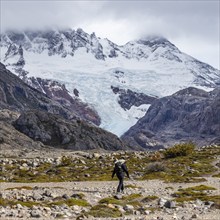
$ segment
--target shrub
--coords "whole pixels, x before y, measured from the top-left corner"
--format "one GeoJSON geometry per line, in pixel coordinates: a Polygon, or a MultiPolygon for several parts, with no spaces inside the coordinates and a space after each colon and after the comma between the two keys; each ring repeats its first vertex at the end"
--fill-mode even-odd
{"type": "Polygon", "coordinates": [[[165,171],[166,169],[163,163],[159,162],[154,162],[152,163],[151,163],[148,165],[146,169],[146,173],[150,173],[159,172],[165,171]]]}
{"type": "Polygon", "coordinates": [[[60,167],[61,166],[68,166],[72,164],[72,158],[69,156],[63,156],[61,159],[60,167]]]}
{"type": "Polygon", "coordinates": [[[157,151],[155,152],[150,156],[150,160],[153,162],[154,161],[161,161],[163,158],[163,154],[161,152],[157,151]]]}
{"type": "Polygon", "coordinates": [[[117,218],[122,216],[121,212],[116,208],[113,209],[108,207],[107,206],[103,204],[98,204],[100,205],[93,206],[89,212],[87,214],[97,218],[117,218]]]}
{"type": "Polygon", "coordinates": [[[173,158],[182,156],[186,156],[189,155],[193,153],[195,149],[195,145],[192,143],[185,143],[183,144],[179,144],[175,145],[172,147],[167,149],[164,153],[165,158],[173,158]]]}

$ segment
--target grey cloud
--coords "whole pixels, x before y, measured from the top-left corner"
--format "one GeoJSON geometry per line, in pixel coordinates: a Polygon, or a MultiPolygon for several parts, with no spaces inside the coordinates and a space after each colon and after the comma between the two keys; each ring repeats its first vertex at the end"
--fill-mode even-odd
{"type": "MultiPolygon", "coordinates": [[[[186,48],[186,52],[191,53],[188,51],[189,41],[192,52],[198,50],[198,46],[197,42],[204,46],[204,53],[200,47],[199,49],[205,58],[207,55],[207,49],[205,48],[217,48],[212,52],[214,57],[210,59],[209,63],[213,63],[216,67],[219,66],[219,32],[220,12],[219,1],[211,0],[207,1],[201,0],[190,1],[185,0],[177,1],[170,0],[152,1],[122,1],[118,0],[104,1],[48,1],[38,0],[24,1],[18,0],[10,1],[3,0],[1,3],[1,32],[8,28],[18,28],[16,29],[51,27],[55,26],[60,27],[68,27],[73,28],[82,27],[86,30],[97,32],[97,36],[106,37],[120,44],[120,43],[146,36],[152,34],[160,34],[179,44],[182,49],[186,48]]],[[[211,58],[211,49],[209,55],[211,58]]]]}

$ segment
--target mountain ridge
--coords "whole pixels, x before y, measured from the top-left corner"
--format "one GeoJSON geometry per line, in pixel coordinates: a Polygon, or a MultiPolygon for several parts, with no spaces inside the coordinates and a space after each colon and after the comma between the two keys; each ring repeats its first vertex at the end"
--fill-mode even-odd
{"type": "Polygon", "coordinates": [[[203,90],[191,87],[179,91],[170,96],[164,97],[156,100],[151,106],[146,114],[133,126],[121,138],[132,146],[141,146],[145,148],[150,149],[165,147],[176,144],[180,142],[187,142],[191,141],[200,146],[212,144],[220,144],[220,138],[220,87],[210,92],[207,92],[203,90]]]}
{"type": "Polygon", "coordinates": [[[110,131],[120,136],[136,123],[138,119],[144,116],[149,106],[140,101],[140,106],[131,105],[128,109],[121,107],[119,94],[115,94],[111,88],[116,87],[124,91],[132,91],[131,95],[136,94],[143,94],[154,97],[163,97],[174,93],[181,89],[191,86],[203,89],[209,91],[220,85],[220,71],[188,55],[183,53],[173,44],[165,38],[152,36],[130,42],[120,46],[107,39],[101,39],[94,34],[96,33],[88,34],[81,29],[74,30],[70,29],[64,30],[59,30],[31,32],[22,33],[10,32],[1,35],[1,41],[0,45],[2,50],[1,59],[6,66],[14,73],[21,76],[25,75],[28,79],[32,77],[55,81],[65,85],[70,95],[75,98],[74,91],[78,91],[78,99],[86,103],[97,111],[101,119],[101,127],[110,131]]]}

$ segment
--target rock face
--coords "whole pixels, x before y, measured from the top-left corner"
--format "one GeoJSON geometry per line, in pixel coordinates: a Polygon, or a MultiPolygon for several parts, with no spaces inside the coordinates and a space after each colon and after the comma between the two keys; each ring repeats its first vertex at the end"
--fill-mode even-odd
{"type": "Polygon", "coordinates": [[[39,109],[47,111],[52,113],[59,114],[67,118],[75,118],[76,116],[75,114],[70,112],[69,110],[64,108],[57,102],[53,101],[50,99],[44,94],[35,89],[34,89],[26,84],[20,79],[13,74],[5,68],[5,66],[0,63],[0,106],[1,108],[5,108],[12,109],[18,111],[22,111],[26,109],[39,109]]]}
{"type": "MultiPolygon", "coordinates": [[[[27,83],[33,87],[34,88],[44,93],[50,98],[58,102],[63,106],[64,106],[72,111],[79,117],[88,121],[90,121],[97,125],[101,125],[101,120],[98,114],[95,110],[88,106],[88,104],[84,103],[79,99],[75,98],[72,97],[69,92],[66,88],[65,85],[53,80],[46,79],[42,79],[38,77],[37,78],[33,77],[29,77],[31,78],[27,78],[27,83]]],[[[76,97],[79,97],[79,91],[77,94],[77,89],[75,89],[76,97]]]]}
{"type": "Polygon", "coordinates": [[[61,147],[66,149],[81,150],[97,149],[114,150],[119,150],[126,149],[121,141],[118,137],[91,124],[89,124],[82,120],[68,121],[60,117],[46,112],[40,111],[28,111],[22,114],[15,123],[15,127],[21,132],[25,134],[34,140],[43,142],[44,144],[56,147],[61,147]]]}
{"type": "Polygon", "coordinates": [[[58,114],[68,119],[73,119],[78,117],[92,122],[98,125],[100,124],[100,119],[96,112],[92,110],[89,106],[77,100],[74,100],[69,94],[65,87],[58,83],[50,81],[38,79],[37,81],[39,86],[35,89],[29,86],[16,76],[6,69],[4,65],[0,63],[0,108],[6,108],[18,111],[22,111],[26,109],[39,109],[47,111],[56,114],[58,114]],[[42,88],[43,93],[41,92],[39,88],[42,88]],[[53,84],[49,88],[48,84],[53,84]]]}
{"type": "MultiPolygon", "coordinates": [[[[67,29],[56,31],[52,30],[42,31],[27,31],[23,32],[9,31],[2,35],[1,36],[1,45],[11,45],[7,51],[5,58],[6,59],[10,58],[10,56],[18,54],[18,49],[23,48],[26,50],[41,53],[45,50],[47,50],[49,57],[56,54],[61,55],[64,59],[68,55],[74,56],[76,50],[80,48],[86,48],[87,52],[91,52],[96,59],[103,60],[105,59],[106,55],[103,54],[103,50],[102,46],[99,41],[99,38],[96,37],[95,32],[90,35],[86,33],[80,28],[76,30],[67,29]],[[20,45],[20,47],[16,47],[16,45],[20,45]]],[[[108,56],[111,57],[116,56],[116,53],[114,49],[114,44],[110,42],[112,46],[108,56]]]]}
{"type": "Polygon", "coordinates": [[[44,146],[41,142],[37,142],[33,140],[27,136],[16,130],[12,124],[19,116],[19,114],[6,109],[4,110],[0,110],[0,149],[1,149],[3,153],[5,149],[11,149],[13,153],[14,148],[15,149],[24,149],[22,148],[27,147],[30,149],[38,149],[44,146]]]}
{"type": "Polygon", "coordinates": [[[146,148],[150,148],[168,146],[177,142],[192,141],[199,145],[202,145],[214,143],[219,143],[220,129],[220,89],[218,88],[209,93],[202,90],[191,87],[180,91],[170,96],[159,99],[154,102],[144,117],[139,120],[137,124],[130,129],[123,135],[122,139],[127,141],[131,145],[138,145],[146,148]]]}
{"type": "Polygon", "coordinates": [[[142,93],[138,93],[133,91],[129,89],[125,90],[126,89],[121,89],[117,87],[111,86],[112,91],[116,94],[119,94],[119,98],[118,102],[123,109],[125,110],[129,110],[132,106],[136,106],[137,107],[143,104],[152,104],[153,101],[157,99],[156,97],[145,95],[147,94],[142,93]]]}

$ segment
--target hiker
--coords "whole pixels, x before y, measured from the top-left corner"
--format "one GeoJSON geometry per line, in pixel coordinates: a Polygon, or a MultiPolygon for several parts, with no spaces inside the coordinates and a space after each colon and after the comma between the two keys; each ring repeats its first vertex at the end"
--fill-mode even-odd
{"type": "Polygon", "coordinates": [[[124,188],[124,182],[123,184],[124,177],[124,173],[126,173],[127,177],[130,178],[129,175],[126,164],[125,165],[125,161],[124,159],[120,159],[115,161],[115,165],[114,169],[112,173],[112,178],[113,178],[115,174],[116,174],[116,175],[119,180],[119,184],[117,188],[117,192],[119,193],[122,192],[123,194],[124,188]]]}

